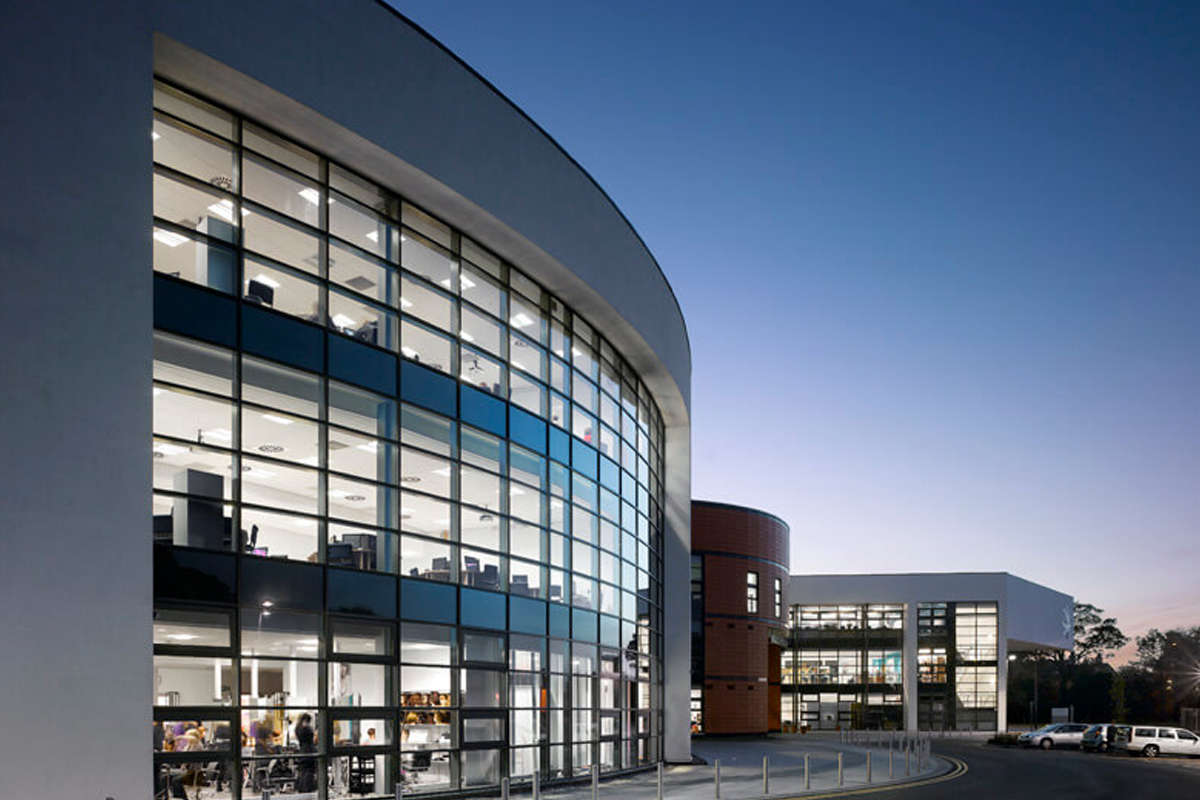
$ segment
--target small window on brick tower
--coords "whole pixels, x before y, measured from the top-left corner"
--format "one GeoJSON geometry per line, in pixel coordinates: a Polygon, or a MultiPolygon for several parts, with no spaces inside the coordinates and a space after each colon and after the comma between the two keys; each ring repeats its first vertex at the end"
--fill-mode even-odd
{"type": "Polygon", "coordinates": [[[747,612],[753,614],[757,614],[759,602],[758,587],[759,574],[756,572],[751,571],[747,573],[747,612]]]}

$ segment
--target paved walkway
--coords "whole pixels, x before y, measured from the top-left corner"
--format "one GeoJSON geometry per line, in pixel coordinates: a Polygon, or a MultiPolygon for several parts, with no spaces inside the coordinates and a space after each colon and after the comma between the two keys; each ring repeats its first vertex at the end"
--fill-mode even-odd
{"type": "MultiPolygon", "coordinates": [[[[889,780],[889,752],[887,739],[843,744],[837,735],[777,735],[769,738],[693,739],[693,753],[708,763],[666,767],[664,771],[664,800],[717,800],[714,762],[720,761],[720,800],[746,800],[750,798],[782,798],[811,793],[825,793],[838,790],[838,753],[842,754],[842,788],[849,790],[867,786],[867,752],[871,755],[871,785],[895,784],[937,776],[951,771],[951,763],[934,755],[923,758],[923,768],[918,770],[915,750],[909,764],[909,774],[906,778],[904,753],[897,744],[892,751],[892,776],[889,780]],[[763,793],[762,762],[765,755],[769,760],[769,793],[763,793]],[[805,782],[805,755],[808,759],[808,783],[805,782]]],[[[598,800],[653,800],[656,796],[656,773],[651,771],[599,783],[598,800]]],[[[583,800],[590,798],[591,788],[588,784],[544,789],[541,796],[555,800],[583,800]]]]}

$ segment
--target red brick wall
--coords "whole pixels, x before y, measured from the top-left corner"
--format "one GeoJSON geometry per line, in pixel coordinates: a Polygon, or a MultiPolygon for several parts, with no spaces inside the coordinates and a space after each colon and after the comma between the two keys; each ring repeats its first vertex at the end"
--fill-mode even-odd
{"type": "Polygon", "coordinates": [[[775,663],[771,664],[769,638],[771,630],[783,631],[786,620],[774,616],[774,579],[786,582],[788,556],[788,527],[778,519],[762,512],[736,507],[694,502],[692,508],[692,551],[704,556],[704,663],[704,730],[713,734],[760,733],[779,729],[779,668],[777,647],[775,663]],[[747,612],[747,572],[758,572],[758,614],[747,612]]]}

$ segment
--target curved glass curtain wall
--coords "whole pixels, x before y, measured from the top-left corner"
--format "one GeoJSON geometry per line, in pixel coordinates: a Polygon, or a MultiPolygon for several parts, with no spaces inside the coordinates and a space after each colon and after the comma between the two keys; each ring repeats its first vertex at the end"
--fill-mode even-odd
{"type": "Polygon", "coordinates": [[[335,797],[394,796],[397,781],[406,793],[469,791],[539,772],[544,780],[638,767],[659,760],[661,735],[661,571],[662,421],[644,385],[601,334],[526,276],[459,232],[361,177],[261,127],[158,83],[153,134],[155,315],[153,482],[155,561],[154,737],[156,790],[166,796],[257,797],[261,794],[335,797]]]}

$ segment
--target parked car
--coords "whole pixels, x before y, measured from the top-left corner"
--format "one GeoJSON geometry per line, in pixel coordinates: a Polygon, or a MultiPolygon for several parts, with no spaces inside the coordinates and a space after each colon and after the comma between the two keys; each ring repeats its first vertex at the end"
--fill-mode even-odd
{"type": "Polygon", "coordinates": [[[1200,736],[1186,729],[1169,727],[1137,725],[1129,726],[1117,726],[1116,734],[1113,744],[1113,748],[1141,754],[1147,757],[1156,757],[1160,755],[1177,755],[1200,756],[1200,736]]]}
{"type": "Polygon", "coordinates": [[[1091,726],[1078,723],[1054,723],[1030,732],[1021,734],[1018,738],[1018,744],[1028,747],[1039,747],[1046,750],[1056,747],[1077,747],[1081,745],[1083,734],[1091,726]]]}
{"type": "Polygon", "coordinates": [[[1118,726],[1112,723],[1091,725],[1085,732],[1081,740],[1081,749],[1086,751],[1103,752],[1110,751],[1118,726]]]}

